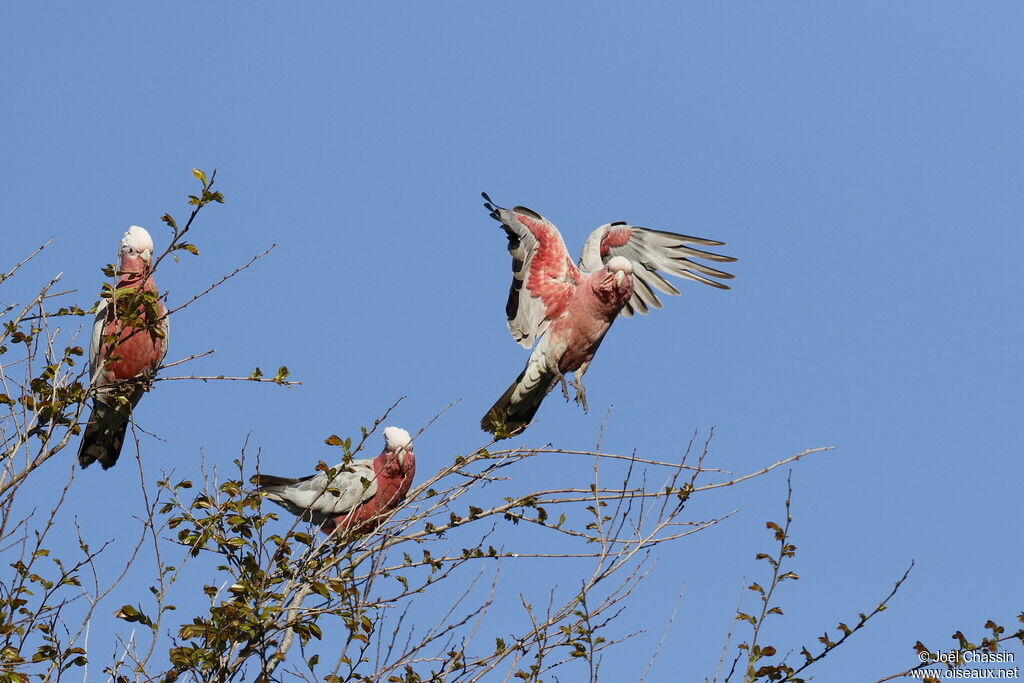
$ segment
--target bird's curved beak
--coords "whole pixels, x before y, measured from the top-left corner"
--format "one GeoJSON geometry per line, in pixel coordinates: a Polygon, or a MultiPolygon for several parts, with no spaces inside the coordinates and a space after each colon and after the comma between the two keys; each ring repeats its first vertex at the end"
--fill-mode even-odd
{"type": "MultiPolygon", "coordinates": [[[[139,258],[148,265],[151,263],[152,258],[152,254],[150,250],[147,249],[143,251],[138,253],[139,258]]],[[[119,250],[119,257],[124,257],[126,253],[131,250],[126,246],[122,246],[119,250]]]]}
{"type": "Polygon", "coordinates": [[[620,270],[615,272],[615,278],[616,286],[621,286],[625,276],[625,272],[620,270]]]}

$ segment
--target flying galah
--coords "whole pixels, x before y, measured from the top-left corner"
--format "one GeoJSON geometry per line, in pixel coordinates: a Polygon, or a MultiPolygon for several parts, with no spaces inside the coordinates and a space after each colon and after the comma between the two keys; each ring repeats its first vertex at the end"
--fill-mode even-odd
{"type": "Polygon", "coordinates": [[[403,501],[411,486],[415,473],[415,458],[409,433],[399,427],[388,427],[384,429],[385,447],[377,458],[356,460],[335,466],[333,479],[326,471],[298,479],[266,475],[255,475],[254,482],[267,498],[295,515],[320,526],[327,534],[338,528],[344,532],[369,533],[383,521],[383,515],[396,507],[403,501]]]}
{"type": "Polygon", "coordinates": [[[696,257],[715,262],[732,262],[736,259],[694,248],[690,244],[721,246],[722,242],[639,227],[620,221],[599,226],[585,241],[577,267],[572,261],[556,227],[536,212],[520,206],[510,210],[494,205],[486,194],[482,194],[491,217],[500,222],[508,237],[508,250],[512,257],[513,276],[506,308],[509,329],[515,340],[532,352],[523,371],[480,421],[482,429],[502,438],[518,434],[529,425],[545,396],[561,381],[564,396],[569,399],[563,375],[573,371],[577,402],[587,409],[582,377],[616,316],[631,317],[635,311],[646,315],[650,307],[663,307],[654,290],[673,295],[681,293],[657,271],[695,280],[724,290],[728,286],[709,278],[730,279],[734,276],[691,260],[696,257]]]}
{"type": "Polygon", "coordinates": [[[95,316],[90,345],[91,386],[95,389],[93,409],[83,435],[78,455],[79,462],[83,468],[98,460],[104,469],[112,467],[119,457],[131,412],[147,389],[148,382],[162,362],[166,354],[169,326],[164,305],[154,298],[157,290],[149,270],[153,255],[153,241],[146,229],[132,225],[120,241],[118,279],[113,299],[102,299],[95,316]],[[154,297],[150,305],[132,306],[135,294],[142,291],[152,292],[154,297]]]}

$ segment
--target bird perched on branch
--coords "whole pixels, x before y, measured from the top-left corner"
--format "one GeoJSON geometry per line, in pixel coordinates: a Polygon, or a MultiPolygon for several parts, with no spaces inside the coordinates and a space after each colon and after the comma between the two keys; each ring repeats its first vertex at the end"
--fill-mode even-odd
{"type": "Polygon", "coordinates": [[[573,371],[576,400],[586,411],[587,405],[582,379],[614,318],[663,307],[654,290],[673,295],[681,294],[658,271],[728,290],[728,286],[711,278],[730,279],[734,276],[690,259],[698,258],[723,264],[737,259],[698,249],[688,245],[721,246],[722,242],[634,226],[622,221],[605,224],[593,231],[584,244],[578,264],[574,264],[556,227],[537,213],[520,205],[511,210],[496,206],[484,192],[485,206],[507,233],[513,276],[506,308],[509,329],[515,340],[532,352],[523,371],[480,421],[482,429],[503,439],[522,432],[532,420],[545,396],[561,381],[564,396],[568,398],[564,375],[573,371]]]}
{"type": "Polygon", "coordinates": [[[118,279],[114,289],[107,285],[95,315],[90,346],[91,387],[95,392],[92,412],[84,431],[77,458],[83,468],[98,460],[105,470],[115,465],[120,453],[132,410],[149,387],[149,382],[166,355],[169,324],[150,270],[154,251],[152,238],[146,230],[132,225],[120,241],[118,279]]]}
{"type": "Polygon", "coordinates": [[[383,521],[383,516],[402,502],[410,489],[415,473],[415,458],[409,433],[397,427],[388,427],[384,429],[385,447],[376,458],[355,460],[337,465],[331,472],[323,472],[297,479],[259,474],[252,480],[267,498],[295,515],[320,526],[327,534],[338,528],[344,532],[369,533],[383,521]]]}

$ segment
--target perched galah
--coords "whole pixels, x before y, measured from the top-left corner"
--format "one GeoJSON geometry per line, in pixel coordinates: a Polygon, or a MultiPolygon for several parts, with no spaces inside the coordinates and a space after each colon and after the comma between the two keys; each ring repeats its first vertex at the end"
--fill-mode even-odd
{"type": "Polygon", "coordinates": [[[93,410],[85,429],[78,455],[79,462],[83,468],[98,460],[104,469],[112,467],[119,457],[131,412],[147,389],[149,380],[161,364],[166,354],[169,327],[164,306],[156,297],[157,290],[149,270],[153,255],[153,241],[146,229],[132,225],[120,241],[118,278],[112,299],[102,299],[95,316],[90,345],[91,385],[95,391],[93,410]],[[153,293],[148,303],[136,300],[141,291],[153,293]]]}
{"type": "Polygon", "coordinates": [[[384,429],[385,448],[376,458],[355,460],[335,467],[333,479],[325,471],[299,479],[257,474],[253,481],[267,498],[295,515],[320,526],[327,534],[338,528],[344,532],[369,533],[383,521],[383,515],[396,507],[403,501],[411,486],[415,473],[415,458],[409,433],[399,427],[388,427],[384,429]]]}
{"type": "Polygon", "coordinates": [[[722,242],[638,227],[622,221],[601,225],[585,241],[577,267],[572,261],[559,232],[552,223],[530,209],[518,206],[511,210],[496,206],[483,194],[491,217],[500,222],[508,237],[508,251],[512,255],[513,276],[506,308],[509,331],[522,346],[534,348],[523,371],[480,421],[483,430],[502,437],[518,434],[529,425],[545,396],[561,381],[564,396],[569,399],[563,375],[573,371],[577,402],[587,408],[582,378],[613,321],[619,314],[628,317],[662,305],[653,289],[675,296],[681,293],[657,271],[701,282],[725,290],[728,286],[708,278],[731,279],[732,275],[690,260],[690,256],[717,262],[734,262],[734,258],[692,248],[689,244],[720,246],[722,242]]]}

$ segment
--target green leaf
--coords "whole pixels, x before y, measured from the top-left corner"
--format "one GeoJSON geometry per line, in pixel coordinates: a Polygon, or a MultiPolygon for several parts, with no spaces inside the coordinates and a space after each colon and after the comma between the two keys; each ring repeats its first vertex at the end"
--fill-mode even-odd
{"type": "Polygon", "coordinates": [[[115,618],[122,619],[129,622],[139,622],[145,625],[151,625],[152,623],[148,616],[141,612],[136,608],[130,605],[124,605],[113,613],[115,618]]]}
{"type": "Polygon", "coordinates": [[[207,178],[205,173],[201,170],[197,168],[193,168],[193,174],[203,185],[205,188],[207,185],[207,178]]]}

